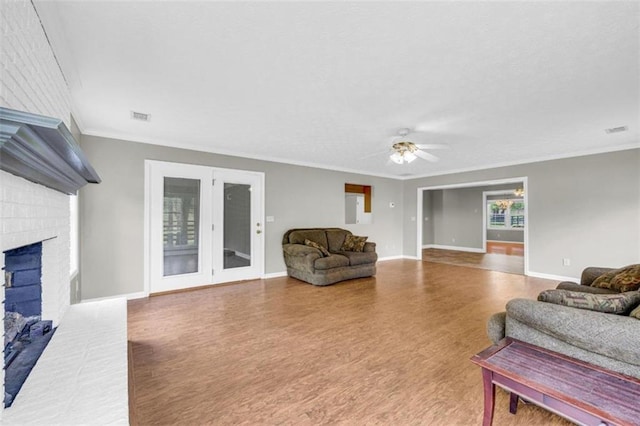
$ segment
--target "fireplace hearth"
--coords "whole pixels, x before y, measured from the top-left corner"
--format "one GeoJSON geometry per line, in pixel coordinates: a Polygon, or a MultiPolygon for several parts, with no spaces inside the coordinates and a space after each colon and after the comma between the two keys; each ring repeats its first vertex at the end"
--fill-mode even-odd
{"type": "Polygon", "coordinates": [[[42,269],[42,242],[33,244],[4,252],[5,258],[4,270],[5,274],[4,333],[4,352],[5,384],[4,406],[9,408],[23,384],[53,335],[54,329],[50,320],[42,320],[42,287],[41,283],[42,269]]]}

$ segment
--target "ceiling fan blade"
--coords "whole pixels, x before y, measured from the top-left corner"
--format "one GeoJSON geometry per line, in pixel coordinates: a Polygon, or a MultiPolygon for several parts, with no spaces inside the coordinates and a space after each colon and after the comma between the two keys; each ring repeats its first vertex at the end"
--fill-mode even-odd
{"type": "Polygon", "coordinates": [[[423,159],[431,162],[435,162],[439,161],[439,158],[432,154],[419,150],[418,150],[414,152],[415,155],[423,159]]]}
{"type": "Polygon", "coordinates": [[[417,147],[421,149],[447,149],[451,148],[447,145],[445,144],[415,144],[416,146],[417,147]]]}
{"type": "Polygon", "coordinates": [[[375,151],[359,158],[362,159],[360,160],[370,158],[375,156],[379,156],[386,153],[390,152],[390,150],[388,147],[387,149],[375,151]]]}

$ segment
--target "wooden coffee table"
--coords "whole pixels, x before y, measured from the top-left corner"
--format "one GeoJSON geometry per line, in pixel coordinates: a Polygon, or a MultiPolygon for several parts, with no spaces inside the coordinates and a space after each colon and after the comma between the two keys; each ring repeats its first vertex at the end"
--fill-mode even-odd
{"type": "Polygon", "coordinates": [[[510,392],[510,412],[515,415],[517,408],[518,396],[570,420],[585,425],[640,425],[640,380],[610,371],[515,339],[505,338],[498,344],[488,348],[472,357],[471,361],[482,367],[484,391],[484,409],[483,426],[491,426],[494,410],[495,384],[510,392]]]}

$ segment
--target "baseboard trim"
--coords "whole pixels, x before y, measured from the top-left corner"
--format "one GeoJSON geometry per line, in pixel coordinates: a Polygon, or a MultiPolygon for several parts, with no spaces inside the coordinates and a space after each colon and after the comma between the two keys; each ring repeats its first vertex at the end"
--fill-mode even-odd
{"type": "Polygon", "coordinates": [[[106,300],[125,298],[128,300],[139,299],[149,297],[145,292],[134,292],[136,293],[131,293],[119,295],[101,297],[88,299],[81,299],[80,303],[87,303],[106,300]]]}
{"type": "Polygon", "coordinates": [[[485,253],[484,249],[478,248],[465,247],[455,246],[442,245],[430,244],[432,245],[423,246],[423,248],[429,248],[445,250],[450,250],[467,252],[480,253],[485,253]]]}
{"type": "Polygon", "coordinates": [[[400,255],[393,255],[395,256],[391,256],[381,257],[377,259],[378,262],[382,262],[391,260],[395,260],[402,259],[406,258],[406,256],[400,255]]]}
{"type": "Polygon", "coordinates": [[[537,278],[560,281],[565,281],[580,282],[580,278],[578,277],[572,277],[550,274],[528,271],[526,275],[529,276],[537,278]]]}
{"type": "Polygon", "coordinates": [[[282,271],[280,272],[271,273],[265,274],[263,275],[263,279],[269,279],[274,278],[285,277],[287,276],[287,272],[286,271],[282,271]]]}

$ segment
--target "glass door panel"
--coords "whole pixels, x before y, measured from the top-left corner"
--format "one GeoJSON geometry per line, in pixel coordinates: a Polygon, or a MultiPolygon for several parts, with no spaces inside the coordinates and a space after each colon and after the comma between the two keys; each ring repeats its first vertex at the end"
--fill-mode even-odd
{"type": "Polygon", "coordinates": [[[264,182],[262,174],[254,172],[247,172],[236,170],[218,170],[214,172],[215,183],[213,193],[213,246],[212,250],[214,275],[213,279],[215,283],[252,279],[262,276],[263,272],[263,258],[264,246],[262,218],[264,209],[262,195],[264,182]]]}
{"type": "Polygon", "coordinates": [[[150,294],[211,284],[212,269],[211,254],[211,234],[208,230],[211,226],[212,169],[202,166],[146,160],[146,197],[148,248],[147,252],[149,269],[145,281],[150,294]]]}
{"type": "Polygon", "coordinates": [[[224,182],[224,200],[223,198],[224,219],[223,240],[224,238],[223,257],[223,268],[227,269],[251,266],[251,192],[251,186],[246,184],[224,182]]]}
{"type": "Polygon", "coordinates": [[[198,272],[200,220],[200,180],[170,177],[164,177],[163,220],[163,276],[177,275],[198,272]]]}

